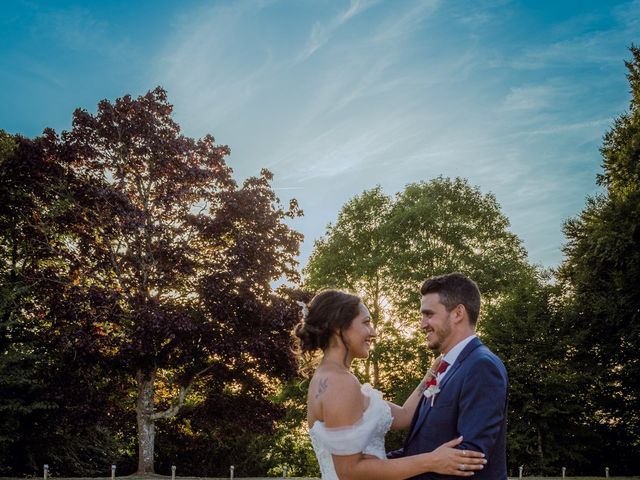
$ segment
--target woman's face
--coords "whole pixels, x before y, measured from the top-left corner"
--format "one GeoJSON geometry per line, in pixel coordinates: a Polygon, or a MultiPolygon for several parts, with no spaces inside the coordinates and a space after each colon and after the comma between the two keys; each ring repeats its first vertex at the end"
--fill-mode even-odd
{"type": "Polygon", "coordinates": [[[349,349],[349,354],[354,358],[366,358],[369,354],[372,339],[376,337],[376,333],[371,322],[370,314],[367,308],[360,302],[359,309],[359,313],[352,321],[349,327],[343,331],[343,337],[349,349]]]}

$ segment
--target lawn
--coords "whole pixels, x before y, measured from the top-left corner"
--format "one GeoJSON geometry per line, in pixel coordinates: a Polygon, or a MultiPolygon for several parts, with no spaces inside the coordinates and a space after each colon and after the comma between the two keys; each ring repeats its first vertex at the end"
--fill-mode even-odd
{"type": "MultiPolygon", "coordinates": [[[[170,480],[171,476],[154,474],[146,476],[118,476],[115,480],[170,480]]],[[[49,480],[111,480],[111,477],[58,477],[49,475],[49,480]]],[[[176,480],[228,480],[230,477],[189,477],[175,476],[176,480]]],[[[567,476],[564,480],[600,480],[606,478],[603,476],[575,477],[567,476]]],[[[562,480],[562,476],[554,477],[533,477],[524,475],[522,480],[562,480]]],[[[283,477],[245,477],[237,476],[235,480],[272,480],[283,477]]],[[[41,480],[41,476],[35,477],[0,477],[0,480],[41,480]]],[[[640,476],[632,476],[630,477],[609,477],[609,480],[640,480],[640,476]]],[[[316,477],[287,477],[287,480],[321,480],[316,477]]],[[[518,480],[518,477],[509,477],[509,480],[518,480]]]]}
{"type": "MultiPolygon", "coordinates": [[[[145,476],[133,476],[116,477],[116,480],[167,480],[171,478],[170,476],[155,475],[145,476]]],[[[112,477],[62,477],[48,476],[52,480],[110,480],[112,477]]],[[[176,480],[226,480],[230,477],[182,477],[176,476],[176,480]]],[[[564,480],[597,480],[604,479],[604,476],[576,477],[567,476],[564,480]]],[[[562,477],[537,477],[523,476],[523,480],[562,480],[562,477]]],[[[238,480],[273,480],[280,477],[234,477],[238,480]]],[[[632,477],[609,477],[609,480],[640,480],[640,476],[634,476],[632,477]]],[[[319,480],[318,478],[306,477],[287,477],[288,480],[319,480]]],[[[26,480],[25,477],[15,478],[17,477],[0,477],[0,480],[26,480]]],[[[32,480],[39,479],[43,477],[26,477],[32,480]]],[[[517,480],[519,477],[510,477],[509,480],[517,480]]]]}

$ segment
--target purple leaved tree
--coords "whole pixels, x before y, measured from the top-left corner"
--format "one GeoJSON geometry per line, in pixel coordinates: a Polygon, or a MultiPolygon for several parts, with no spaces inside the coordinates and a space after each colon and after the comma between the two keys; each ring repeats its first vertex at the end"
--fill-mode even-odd
{"type": "Polygon", "coordinates": [[[171,116],[172,108],[163,89],[158,88],[135,100],[127,95],[112,102],[102,100],[95,115],[79,109],[74,114],[72,130],[61,135],[60,155],[63,162],[72,166],[85,188],[77,194],[80,206],[74,211],[75,223],[86,226],[75,231],[72,250],[76,253],[72,268],[80,285],[97,297],[94,322],[103,335],[96,345],[114,368],[133,379],[139,450],[138,474],[154,473],[155,421],[176,415],[186,403],[196,401],[195,391],[217,372],[230,366],[263,382],[293,375],[295,362],[290,349],[289,332],[298,315],[291,302],[272,291],[271,284],[280,277],[296,281],[296,261],[301,235],[288,227],[283,221],[302,214],[294,201],[283,209],[270,186],[271,174],[266,170],[238,185],[225,161],[230,149],[216,144],[210,135],[198,140],[183,136],[171,116]]]}

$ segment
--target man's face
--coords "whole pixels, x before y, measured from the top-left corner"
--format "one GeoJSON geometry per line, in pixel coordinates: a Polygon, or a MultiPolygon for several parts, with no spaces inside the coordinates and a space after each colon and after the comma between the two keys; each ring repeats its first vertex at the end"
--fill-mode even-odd
{"type": "Polygon", "coordinates": [[[450,341],[452,334],[452,328],[451,315],[440,301],[440,297],[438,293],[429,293],[421,297],[421,328],[426,335],[427,343],[428,347],[438,353],[446,353],[451,348],[450,341]]]}

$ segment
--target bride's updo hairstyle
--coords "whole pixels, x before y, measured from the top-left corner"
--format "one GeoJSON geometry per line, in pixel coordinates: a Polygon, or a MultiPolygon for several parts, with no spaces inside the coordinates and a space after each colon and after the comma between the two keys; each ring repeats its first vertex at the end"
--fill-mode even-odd
{"type": "Polygon", "coordinates": [[[337,331],[342,335],[342,331],[348,328],[353,320],[359,313],[360,297],[336,290],[325,290],[316,295],[302,311],[302,321],[296,325],[294,332],[299,340],[301,353],[311,352],[317,349],[324,350],[328,347],[331,335],[337,331]]]}

